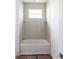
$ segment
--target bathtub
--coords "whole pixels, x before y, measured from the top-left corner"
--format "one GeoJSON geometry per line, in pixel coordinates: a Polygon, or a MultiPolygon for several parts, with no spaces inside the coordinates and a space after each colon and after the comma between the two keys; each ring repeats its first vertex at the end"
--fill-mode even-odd
{"type": "Polygon", "coordinates": [[[22,55],[27,55],[40,54],[49,54],[49,44],[47,40],[43,39],[24,39],[21,44],[21,48],[20,53],[22,55]]]}

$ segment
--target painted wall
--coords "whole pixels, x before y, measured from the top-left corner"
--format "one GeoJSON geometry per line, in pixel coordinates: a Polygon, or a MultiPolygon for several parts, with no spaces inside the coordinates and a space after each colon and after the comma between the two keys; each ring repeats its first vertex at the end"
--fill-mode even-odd
{"type": "Polygon", "coordinates": [[[63,31],[62,30],[62,19],[63,21],[62,16],[62,0],[48,0],[47,5],[47,17],[48,31],[50,33],[48,33],[51,45],[51,50],[50,48],[51,52],[51,57],[52,55],[53,59],[60,59],[59,55],[61,51],[62,53],[63,49],[63,43],[62,39],[63,41],[62,35],[63,31]]]}
{"type": "Polygon", "coordinates": [[[20,42],[22,39],[22,32],[23,20],[23,5],[21,0],[16,0],[16,26],[15,24],[16,29],[14,30],[16,30],[15,35],[15,56],[19,55],[20,46],[20,42]]]}
{"type": "Polygon", "coordinates": [[[46,28],[47,30],[46,21],[46,4],[44,3],[24,3],[24,17],[23,30],[23,39],[47,39],[47,34],[46,36],[47,31],[46,28]],[[42,13],[43,11],[42,15],[42,19],[32,19],[34,18],[29,19],[28,16],[28,10],[31,9],[42,9],[42,13]]]}
{"type": "Polygon", "coordinates": [[[63,55],[63,0],[59,0],[59,32],[60,44],[60,51],[63,55]]]}

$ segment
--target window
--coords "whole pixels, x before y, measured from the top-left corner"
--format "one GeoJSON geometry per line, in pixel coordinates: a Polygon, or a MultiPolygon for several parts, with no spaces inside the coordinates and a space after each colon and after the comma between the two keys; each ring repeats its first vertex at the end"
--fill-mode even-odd
{"type": "Polygon", "coordinates": [[[30,9],[28,10],[29,16],[27,17],[32,18],[37,18],[42,19],[42,9],[30,9]]]}

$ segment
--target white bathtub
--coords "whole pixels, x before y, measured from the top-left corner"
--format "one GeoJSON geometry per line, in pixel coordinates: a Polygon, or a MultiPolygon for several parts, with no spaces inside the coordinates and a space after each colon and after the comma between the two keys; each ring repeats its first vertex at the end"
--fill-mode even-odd
{"type": "Polygon", "coordinates": [[[37,39],[26,39],[22,41],[21,45],[21,49],[20,54],[22,55],[26,55],[39,54],[49,54],[49,45],[48,41],[44,39],[39,39],[41,40],[37,39]]]}

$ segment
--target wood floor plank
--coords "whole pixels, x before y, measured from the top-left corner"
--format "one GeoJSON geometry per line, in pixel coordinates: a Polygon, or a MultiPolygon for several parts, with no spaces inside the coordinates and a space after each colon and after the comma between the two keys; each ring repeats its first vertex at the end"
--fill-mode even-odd
{"type": "Polygon", "coordinates": [[[19,56],[15,58],[17,59],[51,59],[51,57],[47,55],[36,55],[34,56],[19,56]]]}
{"type": "Polygon", "coordinates": [[[51,59],[51,57],[49,56],[38,56],[38,59],[51,59]]]}
{"type": "Polygon", "coordinates": [[[17,57],[15,58],[17,59],[36,59],[36,56],[19,56],[17,57]]]}
{"type": "Polygon", "coordinates": [[[27,58],[25,59],[36,59],[36,56],[27,56],[27,58]]]}
{"type": "Polygon", "coordinates": [[[20,56],[16,57],[16,59],[26,59],[28,57],[24,56],[20,56]]]}

